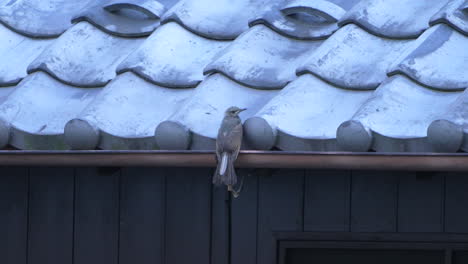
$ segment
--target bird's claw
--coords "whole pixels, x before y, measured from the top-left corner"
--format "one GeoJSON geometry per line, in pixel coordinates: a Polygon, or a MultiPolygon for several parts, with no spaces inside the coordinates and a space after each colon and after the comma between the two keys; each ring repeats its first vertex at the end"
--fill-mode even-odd
{"type": "Polygon", "coordinates": [[[231,186],[233,185],[227,185],[227,188],[228,192],[231,192],[233,197],[236,198],[240,197],[239,196],[239,192],[235,191],[233,187],[231,186]]]}

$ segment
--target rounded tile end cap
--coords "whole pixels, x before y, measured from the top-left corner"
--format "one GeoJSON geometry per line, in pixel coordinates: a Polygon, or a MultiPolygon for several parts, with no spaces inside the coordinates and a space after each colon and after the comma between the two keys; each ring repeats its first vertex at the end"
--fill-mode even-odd
{"type": "Polygon", "coordinates": [[[427,130],[428,141],[432,146],[434,151],[439,152],[450,153],[457,152],[460,148],[462,144],[464,135],[462,127],[456,124],[446,120],[434,120],[430,125],[427,130]]]}
{"type": "Polygon", "coordinates": [[[361,122],[353,120],[343,122],[338,128],[337,131],[337,143],[340,148],[346,151],[361,152],[367,152],[371,148],[372,140],[372,134],[363,126],[361,122]]]}
{"type": "Polygon", "coordinates": [[[165,121],[160,123],[155,130],[155,138],[156,142],[160,149],[167,150],[185,150],[189,149],[191,142],[191,134],[190,130],[181,124],[177,122],[173,121],[165,121]]]}
{"type": "Polygon", "coordinates": [[[100,134],[99,130],[88,122],[84,120],[78,119],[72,119],[66,123],[64,130],[64,140],[66,144],[71,148],[69,149],[78,150],[92,150],[96,148],[99,142],[100,134]]]}
{"type": "Polygon", "coordinates": [[[271,126],[266,120],[260,117],[253,117],[246,120],[244,124],[244,135],[248,144],[252,147],[259,150],[269,150],[273,148],[276,142],[276,129],[271,126]]]}
{"type": "Polygon", "coordinates": [[[4,148],[9,142],[10,134],[10,127],[9,123],[2,119],[0,119],[0,148],[4,148]]]}

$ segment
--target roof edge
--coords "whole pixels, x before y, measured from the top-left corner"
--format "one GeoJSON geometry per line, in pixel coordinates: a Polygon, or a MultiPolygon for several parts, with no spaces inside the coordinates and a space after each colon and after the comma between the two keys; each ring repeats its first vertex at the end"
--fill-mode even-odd
{"type": "MultiPolygon", "coordinates": [[[[235,165],[239,168],[290,168],[360,170],[424,171],[468,171],[468,153],[443,154],[427,153],[371,153],[349,152],[297,152],[275,151],[242,151],[235,165]]],[[[214,167],[216,164],[214,151],[104,151],[100,150],[86,151],[31,151],[5,150],[0,152],[0,166],[120,166],[124,167],[131,166],[158,167],[214,167]]]]}

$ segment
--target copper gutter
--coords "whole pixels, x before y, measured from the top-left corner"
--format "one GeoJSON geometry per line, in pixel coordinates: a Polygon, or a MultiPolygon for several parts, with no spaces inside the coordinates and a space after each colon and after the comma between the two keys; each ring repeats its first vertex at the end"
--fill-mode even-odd
{"type": "MultiPolygon", "coordinates": [[[[361,153],[339,152],[303,152],[269,151],[241,151],[235,167],[242,168],[293,168],[326,169],[375,170],[436,171],[468,171],[468,153],[443,154],[423,153],[361,153]]],[[[120,167],[133,166],[160,167],[215,167],[214,152],[210,151],[104,151],[100,150],[90,151],[29,151],[9,150],[0,152],[0,166],[116,166],[120,167]]]]}

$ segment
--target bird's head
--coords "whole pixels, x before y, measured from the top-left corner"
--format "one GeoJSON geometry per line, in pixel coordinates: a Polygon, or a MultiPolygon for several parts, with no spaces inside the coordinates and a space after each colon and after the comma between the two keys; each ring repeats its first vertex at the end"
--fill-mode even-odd
{"type": "Polygon", "coordinates": [[[235,106],[231,106],[233,107],[229,107],[225,112],[225,116],[228,116],[237,117],[239,113],[247,109],[245,108],[239,108],[235,106]]]}

